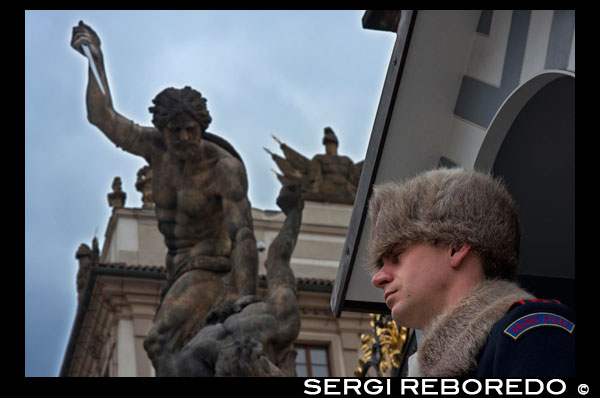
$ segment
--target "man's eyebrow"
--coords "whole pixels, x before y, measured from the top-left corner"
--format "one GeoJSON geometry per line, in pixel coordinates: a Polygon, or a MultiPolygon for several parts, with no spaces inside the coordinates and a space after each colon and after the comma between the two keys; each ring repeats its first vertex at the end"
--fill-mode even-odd
{"type": "Polygon", "coordinates": [[[400,254],[406,250],[406,246],[397,244],[392,247],[388,248],[382,255],[381,258],[391,256],[395,256],[400,254]]]}

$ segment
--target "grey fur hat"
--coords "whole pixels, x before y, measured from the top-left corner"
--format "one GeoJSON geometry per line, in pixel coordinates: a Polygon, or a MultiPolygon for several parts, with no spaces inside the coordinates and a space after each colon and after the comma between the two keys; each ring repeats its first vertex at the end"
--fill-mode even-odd
{"type": "Polygon", "coordinates": [[[519,255],[520,231],[516,204],[508,192],[502,181],[482,172],[457,168],[426,171],[402,182],[389,182],[374,187],[369,206],[369,214],[372,226],[369,242],[367,267],[372,271],[378,270],[382,265],[381,258],[399,245],[406,247],[411,243],[424,242],[440,247],[468,245],[480,256],[486,277],[515,280],[519,255]]]}

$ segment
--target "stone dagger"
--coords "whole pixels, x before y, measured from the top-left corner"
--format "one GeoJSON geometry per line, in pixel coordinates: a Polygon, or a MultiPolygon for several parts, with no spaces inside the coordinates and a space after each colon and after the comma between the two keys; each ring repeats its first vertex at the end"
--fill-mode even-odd
{"type": "Polygon", "coordinates": [[[88,59],[89,63],[90,66],[98,84],[103,95],[105,95],[105,91],[104,89],[98,72],[94,61],[91,52],[89,48],[89,44],[86,42],[82,42],[81,47],[84,53],[88,59]]]}

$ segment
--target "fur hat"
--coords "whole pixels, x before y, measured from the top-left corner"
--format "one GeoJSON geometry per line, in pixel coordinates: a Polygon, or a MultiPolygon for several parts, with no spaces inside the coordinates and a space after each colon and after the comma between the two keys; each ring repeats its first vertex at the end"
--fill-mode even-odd
{"type": "Polygon", "coordinates": [[[515,279],[519,255],[520,233],[516,204],[501,181],[481,172],[459,168],[426,171],[401,183],[391,182],[375,186],[369,205],[369,214],[372,226],[368,252],[368,268],[376,270],[382,267],[382,257],[399,245],[406,247],[411,243],[424,242],[438,246],[452,246],[457,247],[464,244],[470,245],[481,258],[485,274],[487,278],[515,279]]]}

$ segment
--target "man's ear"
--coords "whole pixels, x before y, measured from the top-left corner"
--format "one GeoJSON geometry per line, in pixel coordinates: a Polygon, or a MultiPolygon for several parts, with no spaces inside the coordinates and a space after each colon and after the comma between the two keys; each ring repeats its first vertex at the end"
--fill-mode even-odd
{"type": "Polygon", "coordinates": [[[455,268],[461,265],[466,257],[471,251],[471,246],[464,244],[458,247],[451,247],[449,251],[450,259],[450,265],[455,268]]]}

